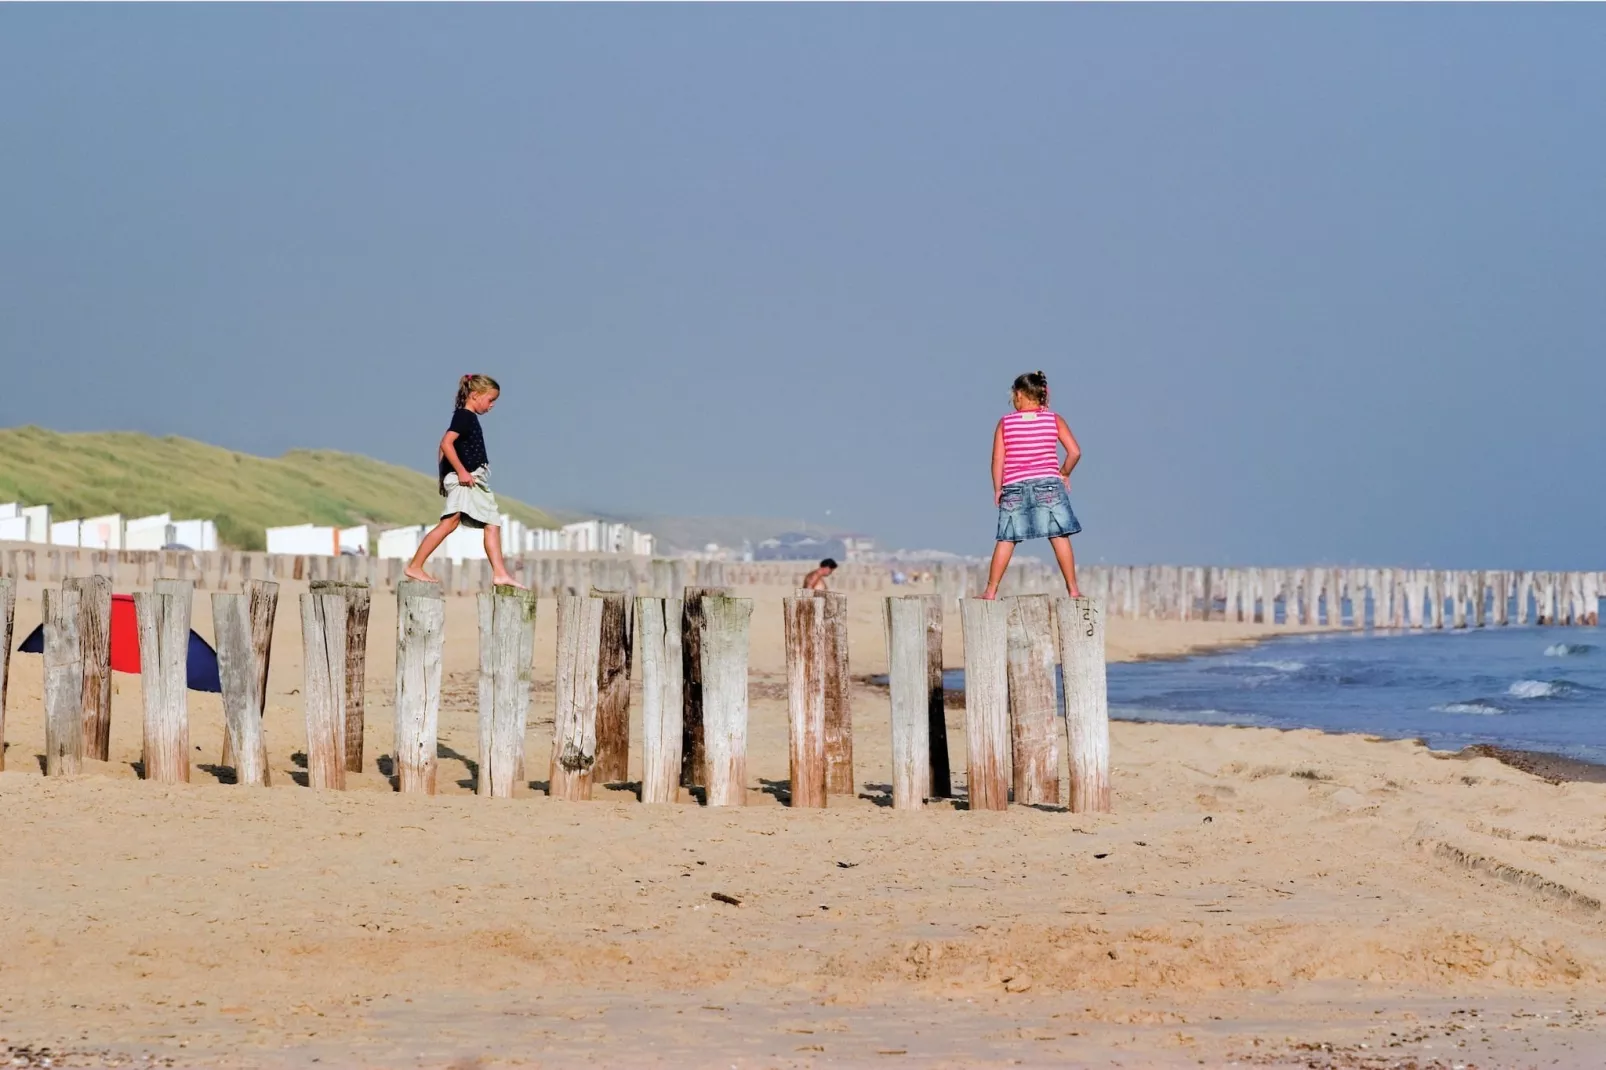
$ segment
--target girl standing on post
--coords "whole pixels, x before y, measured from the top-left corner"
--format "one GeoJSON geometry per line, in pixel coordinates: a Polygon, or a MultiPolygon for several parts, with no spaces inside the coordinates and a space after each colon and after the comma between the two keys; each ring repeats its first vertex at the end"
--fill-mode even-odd
{"type": "Polygon", "coordinates": [[[486,555],[492,567],[494,585],[522,587],[506,569],[500,538],[501,515],[489,485],[489,461],[479,417],[489,413],[499,397],[499,386],[491,376],[472,374],[461,377],[452,420],[439,445],[439,490],[446,500],[439,523],[425,536],[404,573],[410,579],[428,582],[440,582],[423,568],[426,561],[446,537],[461,525],[484,529],[486,555]]]}
{"type": "Polygon", "coordinates": [[[1065,420],[1047,408],[1049,395],[1046,377],[1041,370],[1017,376],[1012,388],[1013,412],[1001,418],[995,430],[992,454],[992,478],[998,514],[997,534],[984,599],[994,599],[1017,542],[1048,537],[1071,597],[1080,597],[1070,536],[1082,531],[1069,503],[1068,480],[1082,453],[1065,420]],[[1066,449],[1063,463],[1058,452],[1061,445],[1066,449]]]}

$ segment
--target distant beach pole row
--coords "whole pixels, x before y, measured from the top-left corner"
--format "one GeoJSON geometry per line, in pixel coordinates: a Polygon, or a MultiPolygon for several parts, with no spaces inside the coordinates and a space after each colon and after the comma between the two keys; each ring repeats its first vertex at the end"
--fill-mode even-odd
{"type": "Polygon", "coordinates": [[[1524,624],[1590,626],[1599,624],[1599,601],[1606,588],[1606,574],[1596,571],[1578,572],[1337,567],[1283,568],[1144,567],[1093,567],[1082,570],[1083,587],[1116,617],[1179,620],[1208,620],[1310,626],[1409,629],[1475,628],[1524,624]]]}
{"type": "MultiPolygon", "coordinates": [[[[553,741],[544,790],[555,799],[590,800],[598,784],[623,787],[629,770],[632,653],[639,630],[644,705],[639,798],[646,803],[676,803],[685,789],[711,806],[741,806],[748,800],[748,634],[755,602],[718,587],[687,587],[679,599],[599,591],[558,595],[553,741]]],[[[963,604],[968,807],[999,810],[1015,802],[1095,812],[1110,809],[1109,752],[1102,616],[1094,600],[1023,595],[963,604]],[[1069,789],[1062,798],[1055,672],[1063,664],[1069,789]]],[[[783,791],[792,807],[825,808],[832,797],[857,794],[845,594],[799,590],[782,601],[787,671],[789,781],[783,791]]],[[[343,790],[347,771],[360,770],[369,588],[341,581],[317,581],[301,597],[306,784],[317,790],[343,790]]],[[[46,775],[75,775],[86,756],[105,760],[109,732],[110,582],[97,576],[43,591],[46,775]]],[[[942,597],[916,594],[882,599],[891,704],[892,762],[889,805],[907,810],[953,796],[942,680],[942,597]]],[[[479,596],[478,795],[509,797],[526,777],[525,731],[533,692],[537,593],[501,586],[479,596]]],[[[254,579],[243,592],[211,594],[227,743],[222,762],[239,786],[269,786],[263,714],[279,587],[254,579]]],[[[446,613],[440,585],[405,581],[398,586],[394,750],[387,770],[399,792],[435,794],[446,613]]],[[[142,777],[169,784],[188,781],[190,773],[187,661],[193,587],[188,581],[165,579],[134,597],[144,685],[142,777]]],[[[7,653],[14,614],[15,582],[3,578],[0,589],[7,653]]],[[[0,657],[0,696],[8,663],[0,657]]]]}

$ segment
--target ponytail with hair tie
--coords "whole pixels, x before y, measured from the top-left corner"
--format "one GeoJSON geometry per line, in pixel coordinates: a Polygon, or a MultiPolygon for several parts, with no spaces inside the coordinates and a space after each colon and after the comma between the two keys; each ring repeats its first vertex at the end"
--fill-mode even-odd
{"type": "Polygon", "coordinates": [[[454,408],[459,409],[463,408],[468,398],[473,394],[488,391],[499,391],[500,387],[496,380],[487,375],[474,373],[469,373],[461,377],[454,408]]]}

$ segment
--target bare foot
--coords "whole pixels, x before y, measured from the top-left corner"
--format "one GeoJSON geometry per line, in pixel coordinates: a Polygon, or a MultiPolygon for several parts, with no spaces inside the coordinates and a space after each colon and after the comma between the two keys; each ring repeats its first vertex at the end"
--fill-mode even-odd
{"type": "Polygon", "coordinates": [[[996,591],[985,591],[978,597],[982,600],[996,600],[996,591]]]}
{"type": "Polygon", "coordinates": [[[439,579],[425,571],[421,566],[415,566],[409,565],[404,571],[404,577],[417,581],[432,583],[440,583],[439,579]]]}
{"type": "Polygon", "coordinates": [[[1069,597],[1075,599],[1079,599],[1084,597],[1079,590],[1073,589],[1068,589],[1069,597]]]}
{"type": "Polygon", "coordinates": [[[519,583],[511,574],[505,573],[493,575],[493,586],[507,586],[522,590],[529,589],[524,585],[519,583]]]}

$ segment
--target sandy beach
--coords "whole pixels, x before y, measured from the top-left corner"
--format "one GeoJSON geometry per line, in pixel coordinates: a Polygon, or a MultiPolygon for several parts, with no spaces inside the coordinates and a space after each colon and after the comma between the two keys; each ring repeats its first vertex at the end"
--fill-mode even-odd
{"type": "MultiPolygon", "coordinates": [[[[139,678],[114,678],[112,759],[71,780],[44,780],[40,658],[13,654],[0,809],[0,1047],[16,1064],[307,1067],[978,1065],[1425,1067],[1597,1066],[1606,1036],[1601,984],[1606,974],[1606,784],[1548,781],[1489,757],[1450,757],[1409,742],[1272,730],[1117,723],[1112,728],[1115,813],[1097,816],[1026,807],[976,814],[943,802],[916,814],[886,807],[890,735],[886,691],[861,682],[853,692],[858,797],[834,797],[828,810],[792,812],[781,803],[787,772],[780,589],[753,590],[750,776],[747,808],[643,807],[622,787],[591,803],[555,803],[528,786],[510,801],[474,797],[477,643],[472,599],[449,599],[439,797],[396,796],[376,763],[391,747],[394,601],[375,597],[367,681],[368,768],[343,795],[302,788],[301,636],[290,583],[282,589],[266,723],[274,786],[257,791],[219,782],[222,713],[216,696],[190,694],[194,783],[176,789],[139,782],[139,678]]],[[[1164,656],[1257,638],[1259,626],[1111,620],[1110,659],[1164,656]]],[[[554,605],[541,604],[528,777],[545,781],[553,703],[554,605]]],[[[878,599],[854,595],[850,640],[856,676],[885,671],[878,599]]],[[[17,640],[39,621],[38,586],[26,585],[17,608],[17,640]]],[[[963,709],[949,709],[949,746],[963,774],[963,709]]],[[[963,665],[958,620],[947,622],[946,664],[963,665]]],[[[210,638],[210,602],[197,596],[195,629],[210,638]]],[[[639,770],[639,693],[632,762],[639,770]]]]}

